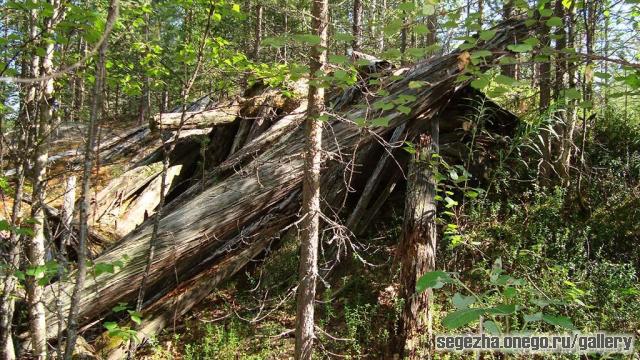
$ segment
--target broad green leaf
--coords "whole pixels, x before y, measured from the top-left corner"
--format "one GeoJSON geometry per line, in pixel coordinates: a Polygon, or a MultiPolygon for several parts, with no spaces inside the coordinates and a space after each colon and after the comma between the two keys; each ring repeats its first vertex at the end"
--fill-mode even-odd
{"type": "Polygon", "coordinates": [[[441,271],[432,271],[424,274],[420,277],[416,283],[416,291],[419,293],[424,291],[429,288],[438,289],[442,287],[446,283],[452,280],[449,274],[445,272],[441,271]]]}
{"type": "Polygon", "coordinates": [[[517,79],[516,81],[514,78],[504,75],[500,74],[495,77],[495,81],[499,84],[509,86],[511,86],[517,83],[517,79]]]}
{"type": "Polygon", "coordinates": [[[354,37],[350,34],[344,33],[337,33],[333,35],[333,39],[340,42],[349,42],[353,41],[354,37]]]}
{"type": "Polygon", "coordinates": [[[494,307],[487,310],[488,313],[496,315],[508,315],[513,314],[516,310],[516,305],[512,304],[501,304],[499,305],[494,307]]]}
{"type": "Polygon", "coordinates": [[[108,331],[112,331],[117,329],[118,328],[118,324],[115,322],[106,322],[103,325],[108,331]]]}
{"type": "Polygon", "coordinates": [[[533,49],[532,45],[526,44],[514,44],[506,46],[508,49],[514,52],[521,53],[532,51],[533,49]]]}
{"type": "Polygon", "coordinates": [[[408,85],[409,88],[412,89],[417,89],[427,85],[429,84],[425,81],[410,81],[408,85]]]}
{"type": "Polygon", "coordinates": [[[554,316],[546,314],[542,315],[542,320],[547,323],[553,325],[561,327],[567,329],[571,330],[575,329],[575,328],[570,318],[562,316],[554,316]]]}
{"type": "Polygon", "coordinates": [[[348,62],[349,60],[348,56],[331,54],[328,58],[329,58],[329,62],[330,62],[338,64],[344,64],[348,62]]]}
{"type": "Polygon", "coordinates": [[[425,4],[422,9],[423,14],[427,16],[433,15],[435,12],[435,6],[431,4],[425,4]]]}
{"type": "Polygon", "coordinates": [[[449,329],[456,329],[466,325],[479,319],[479,318],[485,311],[481,309],[461,309],[449,314],[443,318],[442,322],[443,326],[449,329]]]}
{"type": "Polygon", "coordinates": [[[316,45],[320,44],[320,38],[318,35],[310,34],[298,34],[293,37],[296,41],[310,45],[316,45]]]}
{"type": "Polygon", "coordinates": [[[571,88],[564,90],[564,96],[568,99],[581,99],[582,96],[580,91],[574,88],[571,88]]]}
{"type": "Polygon", "coordinates": [[[552,9],[540,9],[539,11],[541,16],[544,17],[548,17],[554,14],[552,9]]]}
{"type": "Polygon", "coordinates": [[[489,80],[485,77],[479,77],[479,78],[474,80],[471,82],[471,86],[476,89],[481,90],[488,86],[489,84],[489,80]]]}
{"type": "Polygon", "coordinates": [[[370,125],[374,127],[387,127],[389,124],[390,118],[385,116],[386,117],[381,117],[373,119],[370,121],[370,125]]]}
{"type": "Polygon", "coordinates": [[[415,8],[415,4],[412,2],[402,2],[397,8],[403,11],[410,12],[414,10],[415,8]]]}
{"type": "Polygon", "coordinates": [[[485,40],[486,41],[490,40],[495,37],[496,31],[494,30],[483,30],[485,31],[481,31],[479,36],[481,40],[485,40]]]}
{"type": "Polygon", "coordinates": [[[563,26],[563,22],[561,18],[555,16],[550,18],[546,21],[546,25],[549,27],[559,27],[563,26]]]}
{"type": "Polygon", "coordinates": [[[453,305],[458,309],[465,309],[467,308],[475,302],[475,298],[472,296],[468,296],[462,295],[459,293],[457,293],[453,296],[452,301],[453,305]]]}
{"type": "Polygon", "coordinates": [[[403,105],[398,105],[395,109],[402,113],[406,115],[410,114],[412,110],[410,107],[403,105]]]}
{"type": "Polygon", "coordinates": [[[1,220],[0,221],[0,231],[8,231],[12,228],[11,227],[7,220],[3,219],[1,220]]]}
{"type": "Polygon", "coordinates": [[[96,263],[94,267],[94,271],[96,277],[104,273],[114,273],[114,266],[113,264],[105,263],[96,263]]]}
{"type": "Polygon", "coordinates": [[[492,335],[497,335],[501,334],[501,331],[499,325],[493,321],[488,320],[490,321],[485,321],[483,322],[483,326],[486,332],[492,335]]]}
{"type": "Polygon", "coordinates": [[[528,314],[524,314],[523,317],[524,321],[527,322],[534,322],[542,320],[543,316],[544,315],[540,312],[536,312],[538,313],[528,314]]]}
{"type": "Polygon", "coordinates": [[[430,32],[427,26],[423,24],[418,24],[413,27],[415,34],[422,35],[427,34],[430,32]]]}
{"type": "Polygon", "coordinates": [[[482,58],[492,56],[493,53],[491,51],[485,50],[479,50],[472,52],[470,55],[472,59],[478,58],[482,58]]]}

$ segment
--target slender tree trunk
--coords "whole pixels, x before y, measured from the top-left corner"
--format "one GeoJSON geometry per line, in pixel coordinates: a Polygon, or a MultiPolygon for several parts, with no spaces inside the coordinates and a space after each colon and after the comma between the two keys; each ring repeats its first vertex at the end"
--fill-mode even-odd
{"type": "MultiPolygon", "coordinates": [[[[378,18],[380,22],[382,22],[385,16],[386,12],[387,0],[381,0],[380,6],[378,11],[378,18]]],[[[379,52],[383,52],[385,48],[385,36],[384,31],[379,31],[378,38],[378,50],[379,52]]],[[[382,29],[383,28],[380,24],[377,28],[382,29]]]]}
{"type": "Polygon", "coordinates": [[[427,17],[426,22],[427,28],[429,32],[426,36],[425,41],[425,46],[428,47],[437,43],[437,16],[435,12],[434,14],[427,17]]]}
{"type": "MultiPolygon", "coordinates": [[[[39,120],[34,134],[35,144],[34,163],[32,177],[32,202],[31,217],[34,223],[33,228],[33,236],[27,240],[27,252],[28,266],[32,269],[43,266],[45,262],[45,249],[47,241],[45,235],[45,218],[44,211],[46,196],[46,179],[51,123],[53,116],[54,88],[54,79],[44,79],[41,84],[40,99],[39,120]]],[[[29,307],[31,344],[34,356],[39,359],[46,358],[47,351],[46,332],[45,309],[42,301],[43,287],[37,282],[42,278],[42,274],[27,277],[26,285],[29,307]]],[[[54,42],[46,42],[44,46],[45,54],[42,59],[41,68],[41,76],[47,76],[53,73],[54,42]]],[[[49,3],[52,7],[51,17],[45,20],[44,27],[45,31],[52,31],[59,19],[60,4],[59,0],[54,0],[49,3]]]]}
{"type": "MultiPolygon", "coordinates": [[[[583,92],[583,99],[585,103],[592,102],[593,98],[593,77],[594,65],[592,56],[594,53],[594,43],[596,34],[598,1],[590,0],[585,2],[585,9],[583,9],[585,28],[585,43],[587,58],[584,71],[583,92]]],[[[588,128],[588,109],[584,107],[582,117],[582,134],[580,154],[580,163],[581,167],[578,178],[578,190],[581,191],[583,178],[582,174],[585,167],[585,160],[586,144],[588,128]]]]}
{"type": "MultiPolygon", "coordinates": [[[[145,124],[148,120],[151,106],[150,83],[150,78],[144,70],[143,81],[143,89],[140,101],[138,115],[138,125],[145,124]]],[[[144,28],[144,37],[145,45],[149,48],[149,23],[150,19],[147,11],[144,16],[145,25],[144,28]]]]}
{"type": "Polygon", "coordinates": [[[261,0],[258,0],[258,3],[256,5],[255,33],[253,54],[253,58],[257,60],[258,59],[261,47],[263,22],[263,6],[261,0]]]}
{"type": "Polygon", "coordinates": [[[354,51],[361,51],[362,41],[362,27],[363,7],[362,0],[353,0],[353,17],[352,30],[353,34],[352,34],[354,38],[352,43],[352,47],[354,51]]]}
{"type": "Polygon", "coordinates": [[[301,234],[301,246],[299,270],[299,282],[297,299],[295,358],[299,360],[308,360],[312,359],[315,336],[314,325],[314,310],[318,267],[317,263],[319,234],[320,204],[320,178],[322,135],[322,122],[317,118],[324,113],[324,102],[325,92],[324,88],[315,84],[315,80],[324,69],[327,57],[328,29],[328,0],[314,0],[312,11],[313,20],[312,25],[313,31],[320,39],[320,44],[312,48],[310,72],[310,83],[308,97],[308,107],[306,123],[306,142],[304,171],[302,212],[304,219],[301,234]]]}
{"type": "MultiPolygon", "coordinates": [[[[77,71],[74,75],[74,102],[73,100],[74,105],[73,109],[74,117],[73,119],[76,120],[80,118],[81,111],[84,106],[85,90],[85,85],[83,75],[83,71],[77,71]]],[[[79,36],[78,45],[78,51],[80,56],[84,56],[86,54],[87,48],[86,42],[83,40],[82,36],[79,36]]],[[[81,69],[85,69],[82,66],[81,69]]]]}
{"type": "MultiPolygon", "coordinates": [[[[9,267],[4,275],[1,301],[0,306],[0,348],[2,360],[15,359],[16,357],[12,336],[12,324],[15,307],[15,300],[14,293],[17,282],[15,271],[19,269],[21,258],[21,250],[20,237],[14,230],[21,225],[21,208],[25,182],[26,170],[29,166],[29,152],[16,152],[16,184],[12,208],[11,221],[12,226],[8,243],[8,263],[9,267]]],[[[36,102],[37,88],[36,83],[29,83],[24,86],[16,127],[19,132],[18,145],[20,149],[30,149],[31,127],[35,120],[37,106],[36,102]]],[[[39,72],[39,57],[31,53],[30,62],[26,62],[27,55],[22,63],[22,75],[26,77],[37,77],[39,72]]],[[[37,19],[37,11],[32,9],[26,22],[28,30],[29,38],[36,38],[38,31],[36,23],[37,19]]]]}
{"type": "MultiPolygon", "coordinates": [[[[90,180],[95,157],[95,147],[98,121],[103,105],[103,92],[106,70],[106,57],[108,46],[109,33],[107,33],[98,51],[98,60],[96,64],[96,73],[89,122],[87,129],[87,140],[85,144],[85,156],[83,166],[79,226],[79,236],[78,240],[76,282],[71,296],[69,313],[67,323],[67,338],[64,356],[65,360],[72,360],[77,338],[79,305],[81,290],[83,289],[86,277],[86,247],[88,235],[91,184],[90,180]]],[[[107,24],[112,23],[118,15],[118,11],[112,0],[109,6],[107,20],[107,24]]]]}
{"type": "MultiPolygon", "coordinates": [[[[510,20],[513,16],[514,4],[514,0],[508,0],[504,2],[503,9],[503,21],[510,20]]],[[[516,79],[516,64],[501,65],[501,73],[506,76],[516,79]]]]}
{"type": "Polygon", "coordinates": [[[431,346],[430,341],[431,335],[430,290],[417,294],[415,290],[418,278],[426,272],[435,270],[435,253],[437,240],[436,215],[436,183],[431,166],[431,155],[438,152],[439,122],[436,117],[432,122],[431,133],[422,135],[417,145],[417,151],[410,163],[402,236],[399,244],[397,257],[400,263],[400,296],[404,301],[404,306],[398,328],[398,343],[397,350],[403,359],[418,359],[431,358],[431,346]]]}
{"type": "MultiPolygon", "coordinates": [[[[401,30],[400,39],[400,44],[401,60],[403,64],[406,64],[407,60],[406,59],[406,53],[408,37],[409,23],[409,19],[406,13],[406,11],[403,11],[403,25],[401,30]]],[[[403,4],[407,2],[407,0],[403,0],[402,2],[403,4]]]]}
{"type": "MultiPolygon", "coordinates": [[[[550,105],[551,93],[551,71],[550,60],[545,60],[539,63],[540,76],[539,87],[539,110],[542,114],[547,111],[550,105]]],[[[539,35],[542,52],[543,54],[550,45],[549,27],[546,24],[548,17],[544,17],[540,16],[540,30],[539,35]]],[[[547,10],[550,6],[548,2],[544,6],[547,10]]]]}

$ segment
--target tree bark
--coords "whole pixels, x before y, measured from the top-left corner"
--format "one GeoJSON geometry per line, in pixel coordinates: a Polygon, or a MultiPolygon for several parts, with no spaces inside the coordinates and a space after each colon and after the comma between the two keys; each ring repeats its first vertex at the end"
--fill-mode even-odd
{"type": "MultiPolygon", "coordinates": [[[[541,114],[547,111],[550,105],[551,95],[551,73],[550,58],[539,63],[540,78],[539,85],[539,110],[541,114]]],[[[546,23],[547,17],[543,17],[541,16],[539,20],[540,22],[540,39],[541,55],[546,56],[546,54],[550,45],[550,38],[549,34],[550,30],[546,23]]],[[[544,6],[545,10],[551,8],[547,1],[544,6]]]]}
{"type": "MultiPolygon", "coordinates": [[[[503,9],[503,21],[509,21],[513,16],[514,4],[514,0],[508,0],[504,2],[503,9]]],[[[506,76],[516,79],[516,64],[501,65],[501,73],[506,76]]]]}
{"type": "Polygon", "coordinates": [[[297,297],[295,358],[299,360],[312,360],[315,336],[314,321],[314,311],[318,268],[317,260],[318,254],[320,209],[320,176],[322,141],[322,123],[318,117],[324,114],[325,89],[316,83],[324,70],[327,58],[328,28],[328,0],[313,0],[312,14],[313,18],[312,26],[314,33],[320,38],[320,43],[312,49],[310,69],[310,79],[306,125],[306,139],[303,184],[303,192],[302,213],[304,217],[301,234],[301,243],[299,273],[299,282],[297,297]]]}
{"type": "Polygon", "coordinates": [[[397,256],[400,263],[400,297],[405,301],[398,329],[399,345],[397,349],[401,353],[401,358],[412,359],[430,358],[431,318],[429,302],[431,293],[427,291],[419,294],[415,292],[417,279],[423,274],[435,269],[435,254],[437,238],[436,219],[436,181],[434,177],[431,163],[432,155],[438,153],[439,121],[437,117],[431,120],[431,132],[421,136],[416,147],[416,153],[409,165],[403,229],[397,256]]]}
{"type": "MultiPolygon", "coordinates": [[[[53,116],[54,88],[54,81],[52,77],[42,81],[41,85],[39,110],[40,114],[38,123],[34,130],[34,152],[32,180],[32,202],[31,217],[34,222],[33,229],[33,235],[27,242],[27,253],[28,265],[32,270],[45,265],[45,249],[47,240],[45,236],[45,216],[44,211],[46,195],[46,179],[51,123],[53,116]]],[[[47,357],[47,332],[43,299],[43,287],[37,282],[44,276],[37,272],[34,276],[28,276],[26,284],[29,307],[31,343],[34,358],[42,359],[47,357]]],[[[53,42],[44,42],[45,53],[42,59],[40,74],[45,77],[53,73],[53,59],[55,48],[53,42]]],[[[60,0],[54,0],[49,3],[52,7],[52,15],[44,21],[44,28],[46,32],[51,32],[60,20],[60,0]]]]}
{"type": "Polygon", "coordinates": [[[361,51],[362,41],[362,27],[363,7],[362,0],[353,0],[353,15],[352,13],[353,19],[352,30],[353,34],[352,34],[354,38],[352,42],[352,49],[355,51],[361,51]]]}
{"type": "Polygon", "coordinates": [[[262,0],[258,0],[258,2],[256,5],[255,33],[253,57],[256,61],[258,59],[261,48],[263,21],[263,9],[262,0]]]}
{"type": "MultiPolygon", "coordinates": [[[[88,235],[90,206],[91,175],[95,157],[95,148],[98,119],[102,110],[103,96],[103,90],[106,72],[106,55],[108,47],[108,41],[110,33],[106,33],[98,51],[98,60],[96,64],[96,73],[89,122],[87,129],[87,140],[85,146],[85,155],[83,167],[80,212],[79,222],[80,226],[77,255],[77,265],[75,285],[71,296],[67,324],[67,336],[64,356],[65,360],[71,360],[74,352],[77,335],[80,298],[85,284],[87,269],[86,265],[87,253],[86,247],[88,235]]],[[[118,10],[112,0],[109,5],[107,20],[107,24],[112,23],[118,17],[118,10]]]]}

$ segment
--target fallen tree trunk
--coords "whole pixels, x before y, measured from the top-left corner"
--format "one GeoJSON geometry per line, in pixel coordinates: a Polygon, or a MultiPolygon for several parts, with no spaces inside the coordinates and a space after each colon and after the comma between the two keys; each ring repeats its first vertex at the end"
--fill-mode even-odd
{"type": "MultiPolygon", "coordinates": [[[[287,131],[302,118],[302,114],[289,119],[291,123],[277,127],[282,119],[215,168],[207,179],[199,185],[195,185],[168,204],[165,214],[160,221],[155,258],[149,272],[146,306],[174,290],[179,284],[213,265],[208,262],[212,254],[220,253],[232,241],[275,208],[284,209],[280,216],[290,217],[295,215],[296,210],[283,205],[298,196],[302,178],[302,150],[304,135],[300,127],[287,131]]],[[[414,134],[421,132],[433,117],[438,115],[470,80],[458,81],[458,76],[465,68],[460,66],[458,52],[417,65],[409,70],[403,79],[388,85],[389,95],[377,101],[392,103],[401,95],[415,98],[410,113],[392,109],[373,111],[353,105],[353,110],[328,123],[323,142],[326,146],[325,173],[335,173],[344,170],[345,159],[358,158],[355,153],[389,135],[396,127],[406,124],[408,132],[414,134]],[[389,126],[371,126],[371,120],[383,118],[389,126]],[[368,125],[363,128],[354,124],[357,119],[366,119],[368,125]],[[407,86],[414,80],[426,84],[419,88],[407,86]]],[[[151,233],[151,221],[146,221],[97,259],[96,263],[121,265],[114,271],[88,278],[81,294],[79,324],[86,324],[107,314],[118,302],[127,302],[134,299],[145,267],[146,253],[151,233]]],[[[515,36],[527,32],[523,23],[513,23],[501,29],[492,40],[480,44],[481,49],[500,50],[515,36]]],[[[54,314],[48,314],[49,333],[54,335],[58,324],[54,314]]],[[[56,302],[52,287],[47,287],[46,292],[48,306],[56,302]]],[[[63,309],[68,309],[68,298],[60,299],[63,309]]],[[[259,238],[269,233],[259,229],[255,234],[259,238]]]]}

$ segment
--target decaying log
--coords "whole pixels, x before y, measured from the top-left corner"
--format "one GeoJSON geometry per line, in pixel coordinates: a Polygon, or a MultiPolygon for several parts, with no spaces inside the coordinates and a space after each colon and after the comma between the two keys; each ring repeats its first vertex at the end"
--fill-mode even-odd
{"type": "MultiPolygon", "coordinates": [[[[183,282],[216,264],[216,259],[211,259],[211,254],[222,254],[230,242],[276,209],[280,209],[278,217],[293,218],[297,212],[296,207],[286,206],[298,199],[302,178],[302,147],[304,143],[303,129],[295,126],[303,116],[292,114],[281,119],[212,170],[200,184],[195,184],[168,204],[160,223],[155,258],[149,272],[146,307],[174,290],[183,282]],[[288,123],[280,125],[287,118],[288,123]]],[[[362,152],[383,137],[387,139],[397,127],[406,125],[408,133],[416,134],[423,130],[434,116],[438,115],[467,84],[470,80],[458,81],[458,75],[465,69],[459,64],[458,52],[418,64],[406,72],[404,78],[388,85],[389,95],[379,99],[364,99],[362,105],[376,100],[390,103],[402,95],[416,97],[410,113],[395,110],[372,110],[356,104],[351,110],[326,124],[323,141],[325,145],[324,171],[335,174],[345,167],[340,158],[358,158],[354,151],[362,152]],[[388,126],[360,128],[352,122],[357,119],[370,119],[383,117],[388,121],[388,126]],[[420,81],[424,86],[418,88],[408,86],[411,81],[420,81]]],[[[86,324],[108,314],[117,303],[130,301],[135,298],[145,265],[146,253],[151,233],[151,222],[147,220],[95,260],[96,264],[122,262],[123,266],[110,273],[88,278],[81,294],[79,324],[86,324]]],[[[515,36],[526,33],[528,28],[522,23],[509,23],[499,30],[492,40],[478,43],[480,48],[499,51],[512,41],[515,36]]],[[[48,314],[47,322],[52,335],[58,325],[54,314],[48,314]]],[[[55,304],[53,288],[46,287],[47,305],[55,304]]],[[[269,232],[261,228],[256,231],[256,238],[269,237],[269,232]]],[[[60,300],[64,309],[68,309],[68,297],[60,300]]]]}
{"type": "Polygon", "coordinates": [[[211,128],[214,126],[234,121],[239,114],[240,106],[238,102],[234,101],[230,103],[221,105],[216,109],[191,112],[186,112],[183,120],[183,115],[181,112],[173,113],[162,113],[153,118],[155,125],[158,129],[167,130],[176,130],[182,122],[182,129],[186,130],[211,128]]]}

